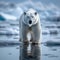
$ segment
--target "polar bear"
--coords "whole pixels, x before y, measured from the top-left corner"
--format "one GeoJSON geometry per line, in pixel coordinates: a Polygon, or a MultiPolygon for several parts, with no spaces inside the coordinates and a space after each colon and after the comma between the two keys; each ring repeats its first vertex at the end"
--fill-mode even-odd
{"type": "Polygon", "coordinates": [[[23,43],[31,42],[35,44],[38,43],[40,43],[41,33],[41,26],[39,14],[33,9],[30,9],[26,11],[21,15],[19,22],[20,21],[19,23],[20,27],[20,37],[21,41],[25,42],[23,43]],[[28,37],[28,35],[29,35],[29,36],[28,37]]]}

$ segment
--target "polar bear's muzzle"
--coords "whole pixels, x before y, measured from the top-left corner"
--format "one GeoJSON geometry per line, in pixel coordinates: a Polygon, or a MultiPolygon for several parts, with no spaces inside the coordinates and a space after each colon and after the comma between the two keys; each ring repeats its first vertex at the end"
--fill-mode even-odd
{"type": "Polygon", "coordinates": [[[32,22],[33,21],[29,20],[29,24],[32,24],[32,22]]]}

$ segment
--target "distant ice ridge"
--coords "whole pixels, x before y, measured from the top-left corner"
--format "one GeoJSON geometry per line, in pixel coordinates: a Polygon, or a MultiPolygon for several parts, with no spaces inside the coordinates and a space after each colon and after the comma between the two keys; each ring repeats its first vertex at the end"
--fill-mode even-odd
{"type": "Polygon", "coordinates": [[[2,21],[0,18],[0,34],[19,34],[19,28],[18,24],[19,26],[19,21],[17,20],[21,17],[20,16],[23,12],[23,11],[19,6],[15,6],[17,5],[13,3],[6,3],[2,2],[2,4],[0,1],[0,16],[4,19],[6,20],[2,21]]]}
{"type": "Polygon", "coordinates": [[[12,15],[11,15],[1,12],[0,15],[2,16],[7,20],[16,20],[18,18],[16,17],[12,15]]]}
{"type": "Polygon", "coordinates": [[[52,3],[51,3],[48,5],[44,4],[41,2],[33,2],[30,0],[28,1],[16,4],[14,3],[7,3],[9,2],[5,3],[7,2],[3,3],[5,2],[0,2],[0,10],[8,14],[15,15],[13,16],[19,17],[20,17],[20,16],[23,11],[24,10],[28,10],[29,8],[33,8],[37,10],[40,14],[42,18],[55,15],[57,16],[60,15],[60,8],[55,5],[52,3]],[[3,8],[2,9],[2,7],[3,7],[3,8]]]}

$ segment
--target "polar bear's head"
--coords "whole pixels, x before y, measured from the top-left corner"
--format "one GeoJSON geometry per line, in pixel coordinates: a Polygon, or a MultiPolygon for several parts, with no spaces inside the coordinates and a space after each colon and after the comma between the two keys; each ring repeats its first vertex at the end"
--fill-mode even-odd
{"type": "Polygon", "coordinates": [[[24,14],[24,17],[23,22],[29,26],[30,27],[38,22],[39,18],[39,16],[37,12],[33,9],[29,9],[28,11],[24,12],[23,16],[24,14]]]}

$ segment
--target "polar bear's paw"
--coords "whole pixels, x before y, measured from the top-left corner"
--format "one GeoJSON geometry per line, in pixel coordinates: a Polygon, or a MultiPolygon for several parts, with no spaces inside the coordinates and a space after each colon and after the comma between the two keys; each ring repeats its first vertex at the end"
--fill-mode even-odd
{"type": "Polygon", "coordinates": [[[25,45],[29,44],[28,40],[24,40],[23,42],[25,45]]]}

